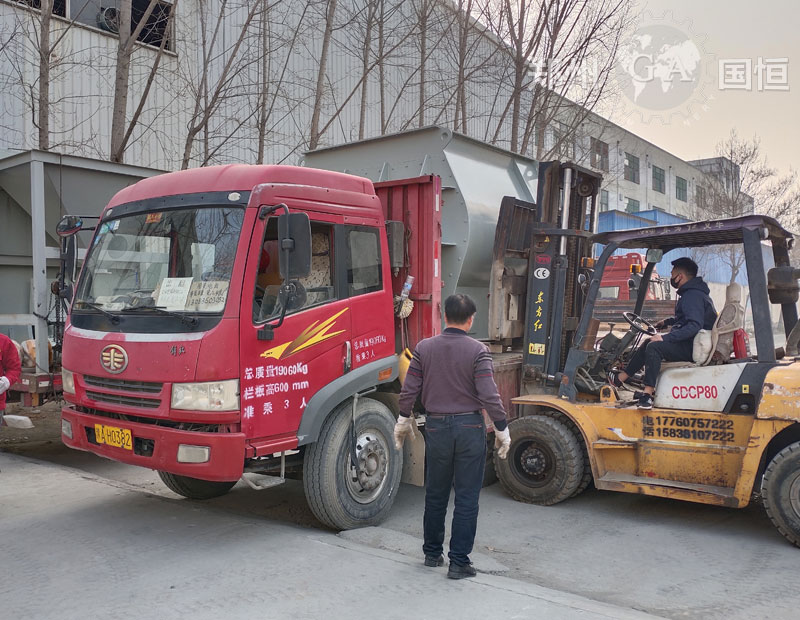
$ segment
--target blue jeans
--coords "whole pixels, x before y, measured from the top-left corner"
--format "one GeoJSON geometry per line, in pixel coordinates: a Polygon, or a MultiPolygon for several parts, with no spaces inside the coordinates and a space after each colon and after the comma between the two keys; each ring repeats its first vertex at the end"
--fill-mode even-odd
{"type": "Polygon", "coordinates": [[[469,556],[473,548],[477,524],[479,494],[482,486],[486,455],[486,434],[483,417],[480,413],[458,415],[428,415],[425,422],[426,438],[426,489],[424,519],[424,538],[423,551],[425,555],[437,557],[442,554],[445,531],[445,520],[451,488],[455,489],[455,500],[448,557],[451,562],[458,565],[470,564],[469,556]]]}

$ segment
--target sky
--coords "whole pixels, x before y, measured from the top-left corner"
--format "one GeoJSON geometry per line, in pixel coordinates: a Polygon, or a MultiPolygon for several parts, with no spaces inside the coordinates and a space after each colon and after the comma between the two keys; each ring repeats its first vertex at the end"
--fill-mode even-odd
{"type": "Polygon", "coordinates": [[[683,159],[688,160],[714,156],[717,144],[728,136],[733,127],[741,137],[749,139],[756,135],[761,139],[762,151],[770,164],[782,174],[800,169],[800,41],[800,4],[789,0],[725,0],[640,0],[640,25],[659,23],[673,25],[696,43],[701,52],[707,79],[703,92],[695,94],[695,99],[706,103],[707,110],[700,105],[687,106],[663,120],[636,113],[612,119],[626,128],[683,159]],[[753,75],[750,90],[720,89],[718,81],[719,62],[731,59],[750,59],[755,71],[759,56],[765,59],[788,58],[788,91],[758,91],[757,76],[753,75]],[[687,110],[697,114],[699,118],[686,117],[687,110]]]}

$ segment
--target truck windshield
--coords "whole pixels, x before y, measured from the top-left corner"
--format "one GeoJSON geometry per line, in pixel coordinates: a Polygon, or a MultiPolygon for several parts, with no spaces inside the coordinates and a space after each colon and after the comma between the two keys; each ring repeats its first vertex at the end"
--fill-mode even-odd
{"type": "Polygon", "coordinates": [[[227,207],[197,208],[133,214],[101,222],[87,257],[82,276],[77,288],[73,309],[116,312],[132,309],[159,308],[172,312],[220,313],[224,310],[244,214],[243,208],[227,207]]]}

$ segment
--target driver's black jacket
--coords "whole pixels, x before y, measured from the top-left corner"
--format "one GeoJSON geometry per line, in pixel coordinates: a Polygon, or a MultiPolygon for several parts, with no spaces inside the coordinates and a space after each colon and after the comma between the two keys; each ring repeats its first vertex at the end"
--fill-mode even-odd
{"type": "Polygon", "coordinates": [[[679,288],[677,292],[679,298],[675,309],[676,313],[675,317],[663,321],[666,326],[672,325],[672,330],[662,337],[665,342],[674,343],[693,339],[696,334],[702,329],[711,329],[716,321],[717,315],[713,302],[709,295],[709,286],[699,277],[694,277],[679,288]]]}

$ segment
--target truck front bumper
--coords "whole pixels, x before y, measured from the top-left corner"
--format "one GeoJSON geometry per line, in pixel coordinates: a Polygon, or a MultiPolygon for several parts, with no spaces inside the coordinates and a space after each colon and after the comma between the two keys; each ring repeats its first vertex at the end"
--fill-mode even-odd
{"type": "Polygon", "coordinates": [[[62,441],[69,447],[93,453],[112,460],[194,478],[212,481],[235,481],[242,477],[245,457],[245,435],[241,433],[211,433],[188,431],[147,424],[124,421],[79,412],[68,406],[62,408],[62,441]],[[111,426],[117,429],[130,431],[132,438],[130,449],[98,443],[96,439],[95,425],[111,426]],[[179,462],[178,453],[181,445],[193,447],[208,448],[208,461],[191,463],[179,462]]]}

